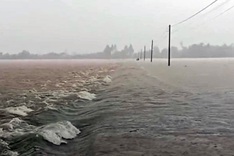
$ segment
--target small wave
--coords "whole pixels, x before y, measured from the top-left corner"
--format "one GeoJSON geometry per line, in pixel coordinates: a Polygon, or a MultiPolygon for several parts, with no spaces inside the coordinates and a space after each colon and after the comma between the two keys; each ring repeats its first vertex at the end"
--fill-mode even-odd
{"type": "MultiPolygon", "coordinates": [[[[0,138],[10,138],[15,137],[21,136],[26,134],[33,133],[41,135],[44,139],[56,145],[59,145],[63,143],[68,143],[63,139],[72,139],[76,137],[80,132],[81,131],[74,126],[68,121],[63,121],[46,125],[38,127],[36,127],[32,125],[27,124],[26,122],[18,118],[13,118],[10,122],[0,125],[0,138]]],[[[8,144],[5,142],[1,141],[1,139],[0,140],[0,145],[8,147],[8,144]]]]}
{"type": "Polygon", "coordinates": [[[111,83],[112,82],[111,78],[112,77],[108,75],[102,80],[107,83],[111,83]]]}
{"type": "Polygon", "coordinates": [[[82,99],[89,100],[91,101],[92,100],[96,98],[96,95],[92,93],[90,93],[87,91],[81,91],[78,93],[78,97],[82,99]]]}
{"type": "Polygon", "coordinates": [[[8,143],[1,139],[0,140],[0,148],[1,146],[0,150],[2,147],[8,148],[8,143]]]}
{"type": "Polygon", "coordinates": [[[27,106],[20,106],[18,107],[9,107],[5,109],[8,113],[14,114],[22,116],[27,116],[28,114],[26,113],[29,113],[33,111],[35,111],[31,109],[26,107],[27,106]]]}
{"type": "Polygon", "coordinates": [[[4,156],[18,156],[19,155],[18,152],[10,151],[11,150],[6,150],[2,152],[1,155],[4,156]]]}
{"type": "Polygon", "coordinates": [[[20,153],[16,152],[8,150],[7,154],[10,156],[18,156],[19,154],[20,153]]]}
{"type": "Polygon", "coordinates": [[[45,108],[45,110],[59,110],[56,108],[52,105],[47,105],[45,108]]]}
{"type": "Polygon", "coordinates": [[[93,76],[92,75],[88,81],[93,83],[97,81],[98,79],[95,77],[93,76]]]}
{"type": "Polygon", "coordinates": [[[77,84],[72,84],[73,89],[74,88],[77,88],[77,84]]]}
{"type": "Polygon", "coordinates": [[[16,126],[17,128],[20,124],[20,123],[24,122],[18,118],[13,118],[9,123],[5,123],[0,126],[0,127],[4,129],[4,130],[13,131],[16,126]]]}
{"type": "Polygon", "coordinates": [[[63,139],[72,139],[76,137],[80,132],[81,131],[74,126],[68,121],[63,121],[61,122],[53,123],[45,126],[39,129],[38,133],[46,140],[56,145],[61,145],[63,143],[68,143],[63,139]]]}
{"type": "Polygon", "coordinates": [[[10,122],[2,124],[1,126],[0,124],[0,137],[3,138],[8,138],[18,136],[24,135],[26,133],[32,132],[35,128],[36,127],[28,124],[24,121],[18,118],[13,118],[10,122]]]}
{"type": "Polygon", "coordinates": [[[8,143],[1,139],[0,140],[0,155],[3,156],[18,156],[19,155],[18,152],[10,151],[9,148],[10,150],[8,143]]]}

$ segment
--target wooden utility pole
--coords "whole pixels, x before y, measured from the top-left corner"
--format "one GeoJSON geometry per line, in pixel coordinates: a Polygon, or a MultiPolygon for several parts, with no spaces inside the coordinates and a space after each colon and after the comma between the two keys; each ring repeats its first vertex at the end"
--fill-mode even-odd
{"type": "Polygon", "coordinates": [[[152,39],[151,50],[151,63],[153,60],[153,41],[152,39]]]}
{"type": "Polygon", "coordinates": [[[145,62],[146,54],[146,46],[144,46],[144,60],[145,62]]]}
{"type": "Polygon", "coordinates": [[[171,56],[170,57],[171,53],[171,25],[169,25],[169,36],[168,49],[168,66],[170,66],[170,62],[171,56]]]}

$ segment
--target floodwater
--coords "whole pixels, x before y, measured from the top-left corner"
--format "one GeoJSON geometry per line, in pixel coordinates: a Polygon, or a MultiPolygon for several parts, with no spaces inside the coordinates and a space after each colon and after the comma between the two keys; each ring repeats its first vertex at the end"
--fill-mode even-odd
{"type": "MultiPolygon", "coordinates": [[[[118,156],[122,155],[133,156],[140,156],[144,155],[148,156],[189,155],[193,156],[202,155],[214,156],[222,155],[229,156],[234,155],[234,84],[234,59],[174,59],[170,68],[165,60],[155,60],[153,63],[141,61],[137,62],[131,61],[118,62],[111,76],[107,75],[90,83],[99,82],[100,86],[94,89],[79,93],[79,98],[84,100],[68,100],[67,105],[55,105],[50,109],[45,109],[38,111],[30,111],[32,107],[20,108],[26,114],[19,116],[8,112],[3,119],[15,119],[8,122],[14,127],[2,129],[0,135],[2,144],[0,147],[5,151],[5,155],[41,155],[76,156],[95,155],[118,156]]],[[[7,111],[6,108],[2,108],[2,112],[7,111]]]]}

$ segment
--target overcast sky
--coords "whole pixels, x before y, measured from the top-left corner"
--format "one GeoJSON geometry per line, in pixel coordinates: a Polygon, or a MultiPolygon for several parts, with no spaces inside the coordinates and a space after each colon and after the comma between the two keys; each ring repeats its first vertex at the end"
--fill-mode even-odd
{"type": "MultiPolygon", "coordinates": [[[[117,44],[118,48],[122,49],[125,44],[133,44],[136,51],[140,50],[144,45],[150,46],[151,39],[155,39],[155,44],[162,48],[167,47],[167,28],[169,24],[174,24],[192,15],[215,0],[0,0],[0,51],[4,52],[15,53],[19,52],[25,49],[33,53],[60,52],[66,51],[70,53],[74,52],[79,53],[88,53],[102,51],[106,44],[117,44]]],[[[202,42],[221,45],[225,43],[229,44],[234,43],[234,23],[233,19],[234,15],[234,8],[216,19],[215,17],[227,9],[234,5],[234,0],[219,0],[213,6],[189,21],[180,25],[173,27],[172,44],[179,46],[181,41],[185,45],[202,42]]]]}

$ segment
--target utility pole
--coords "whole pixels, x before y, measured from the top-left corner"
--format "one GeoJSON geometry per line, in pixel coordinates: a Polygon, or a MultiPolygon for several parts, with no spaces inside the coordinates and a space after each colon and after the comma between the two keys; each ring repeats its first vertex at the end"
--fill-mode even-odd
{"type": "Polygon", "coordinates": [[[144,46],[144,60],[145,62],[146,54],[146,46],[144,46]]]}
{"type": "Polygon", "coordinates": [[[168,48],[168,66],[170,66],[170,62],[171,56],[170,57],[171,53],[171,25],[169,25],[169,35],[168,48]]]}
{"type": "Polygon", "coordinates": [[[151,50],[151,63],[153,60],[153,41],[152,39],[151,50]]]}

